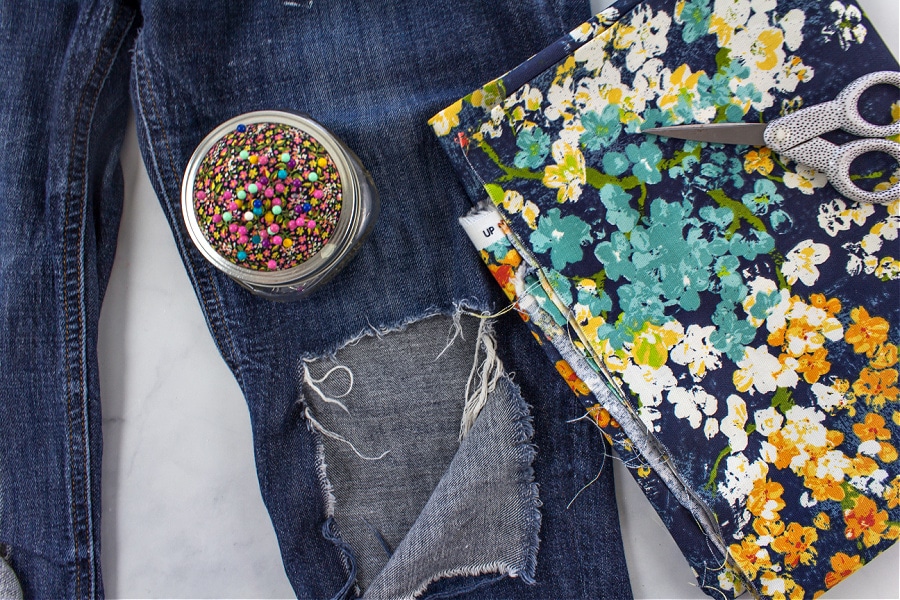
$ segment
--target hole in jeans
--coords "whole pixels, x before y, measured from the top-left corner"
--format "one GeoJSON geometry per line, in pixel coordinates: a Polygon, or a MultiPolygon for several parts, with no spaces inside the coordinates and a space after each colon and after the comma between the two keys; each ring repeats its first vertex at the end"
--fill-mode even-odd
{"type": "Polygon", "coordinates": [[[533,581],[540,523],[539,502],[531,464],[534,456],[528,407],[496,357],[490,322],[463,314],[429,316],[400,330],[359,339],[330,357],[302,362],[300,370],[308,425],[320,434],[320,470],[330,513],[334,518],[341,540],[352,549],[357,585],[367,598],[413,598],[439,577],[498,573],[533,581]]]}

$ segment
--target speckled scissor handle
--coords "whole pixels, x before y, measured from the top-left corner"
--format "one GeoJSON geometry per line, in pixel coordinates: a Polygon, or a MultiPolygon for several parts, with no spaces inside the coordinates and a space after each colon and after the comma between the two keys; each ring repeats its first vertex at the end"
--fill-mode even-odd
{"type": "Polygon", "coordinates": [[[900,120],[886,125],[873,124],[860,115],[858,107],[859,97],[869,88],[879,84],[889,84],[900,88],[900,72],[883,71],[869,74],[857,79],[850,84],[832,101],[806,108],[771,122],[765,130],[764,137],[767,146],[791,159],[825,173],[836,190],[851,200],[872,203],[887,203],[900,199],[900,181],[886,190],[870,191],[861,189],[852,181],[849,170],[853,161],[861,155],[872,152],[885,152],[900,163],[900,144],[883,138],[900,135],[900,120]],[[840,129],[865,138],[838,146],[820,137],[824,133],[840,129]]]}

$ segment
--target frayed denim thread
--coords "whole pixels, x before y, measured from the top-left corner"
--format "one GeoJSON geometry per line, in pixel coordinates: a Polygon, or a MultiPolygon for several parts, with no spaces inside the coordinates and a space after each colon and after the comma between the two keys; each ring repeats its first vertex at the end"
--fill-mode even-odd
{"type": "Polygon", "coordinates": [[[343,541],[335,531],[336,525],[333,516],[329,516],[323,525],[322,530],[323,536],[338,547],[344,557],[349,565],[349,572],[347,581],[341,589],[333,596],[332,600],[344,600],[356,582],[356,570],[357,572],[356,560],[351,548],[343,541]]]}

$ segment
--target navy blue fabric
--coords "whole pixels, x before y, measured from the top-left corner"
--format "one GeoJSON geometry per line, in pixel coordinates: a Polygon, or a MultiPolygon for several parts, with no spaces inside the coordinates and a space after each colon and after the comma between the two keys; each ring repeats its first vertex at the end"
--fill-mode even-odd
{"type": "MultiPolygon", "coordinates": [[[[315,443],[297,403],[299,358],[327,354],[369,327],[393,327],[435,312],[452,313],[459,304],[495,311],[504,301],[456,221],[471,205],[427,124],[428,117],[479,84],[518,64],[588,17],[587,1],[494,2],[288,3],[115,2],[51,3],[38,11],[11,1],[0,7],[0,68],[5,84],[0,91],[0,402],[0,549],[19,577],[27,597],[101,597],[99,460],[102,453],[96,340],[99,310],[112,262],[123,193],[118,156],[130,99],[137,118],[139,140],[147,168],[218,348],[244,391],[251,416],[260,487],[280,544],[286,572],[301,598],[329,598],[344,589],[349,575],[341,549],[322,534],[327,514],[314,463],[315,443]],[[279,305],[253,296],[207,264],[191,245],[180,218],[179,194],[182,172],[197,143],[219,123],[239,113],[270,108],[303,111],[330,128],[355,151],[372,174],[381,194],[382,214],[371,236],[352,263],[323,289],[300,302],[279,305]]],[[[587,423],[565,424],[582,411],[517,318],[507,318],[496,328],[501,357],[534,408],[538,456],[535,468],[544,506],[537,584],[461,578],[435,582],[434,593],[489,598],[630,596],[614,503],[611,468],[567,511],[566,505],[602,464],[603,440],[587,423]]]]}

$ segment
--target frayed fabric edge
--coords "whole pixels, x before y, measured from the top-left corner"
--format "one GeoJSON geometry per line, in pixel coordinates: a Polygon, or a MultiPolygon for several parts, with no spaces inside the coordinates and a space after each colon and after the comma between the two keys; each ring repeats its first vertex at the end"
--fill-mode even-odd
{"type": "MultiPolygon", "coordinates": [[[[464,567],[442,571],[436,574],[426,581],[413,591],[411,595],[401,596],[396,600],[415,600],[421,597],[432,584],[443,579],[447,579],[455,577],[476,577],[486,575],[495,574],[503,577],[520,578],[528,583],[533,583],[533,580],[529,582],[517,571],[509,565],[503,562],[496,562],[468,567],[464,567]]],[[[457,595],[456,590],[452,595],[457,595]]]]}
{"type": "MultiPolygon", "coordinates": [[[[398,596],[398,600],[415,600],[423,595],[431,585],[441,580],[456,577],[475,577],[494,574],[499,575],[497,579],[479,583],[475,587],[492,584],[505,577],[516,578],[528,585],[536,584],[538,554],[540,545],[540,528],[542,524],[541,502],[533,465],[538,449],[533,443],[534,430],[533,419],[529,405],[525,400],[519,388],[507,374],[503,372],[497,387],[507,387],[504,392],[512,403],[512,420],[515,425],[514,444],[516,450],[516,478],[519,491],[519,500],[525,511],[525,525],[520,545],[524,552],[520,565],[514,565],[504,561],[497,561],[472,565],[439,571],[417,585],[410,593],[398,596]]],[[[453,590],[445,596],[454,597],[471,590],[453,590]]],[[[434,598],[443,598],[444,594],[437,594],[434,598]]]]}
{"type": "Polygon", "coordinates": [[[433,306],[416,315],[405,317],[389,323],[376,326],[370,323],[364,328],[352,335],[318,352],[309,351],[300,355],[299,360],[303,362],[309,362],[317,360],[335,358],[337,353],[342,349],[357,343],[362,340],[371,337],[381,338],[389,334],[402,331],[414,323],[436,316],[449,316],[455,319],[458,325],[459,315],[467,314],[486,316],[490,314],[491,307],[477,302],[471,302],[464,299],[453,303],[449,308],[444,308],[433,306]]]}

